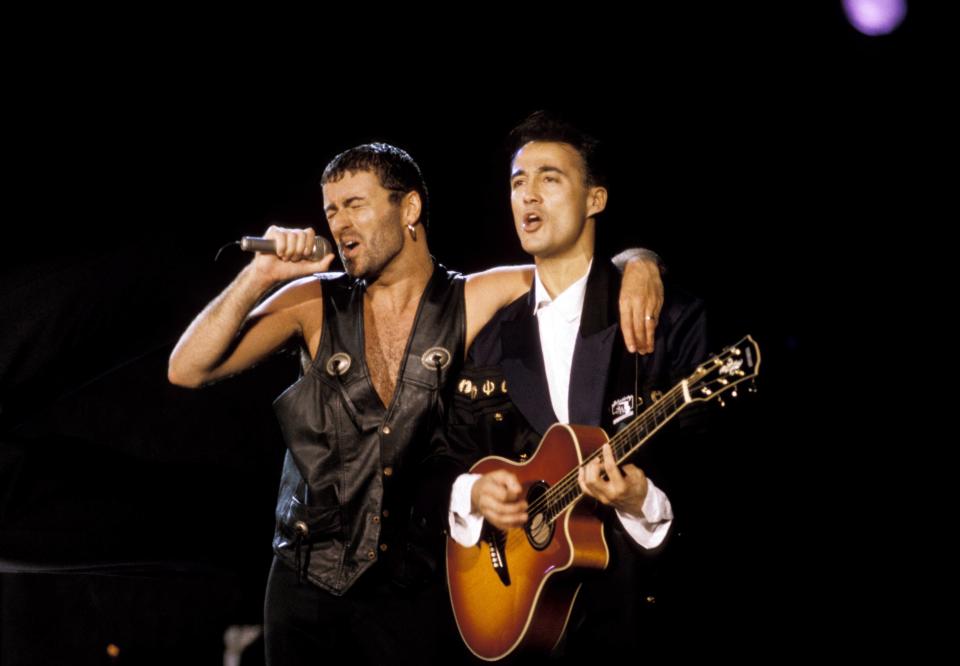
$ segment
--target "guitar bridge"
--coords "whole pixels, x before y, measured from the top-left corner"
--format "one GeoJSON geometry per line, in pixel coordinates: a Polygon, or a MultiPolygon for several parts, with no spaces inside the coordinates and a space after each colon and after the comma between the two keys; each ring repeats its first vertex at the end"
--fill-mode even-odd
{"type": "Polygon", "coordinates": [[[503,584],[506,586],[510,586],[510,578],[504,555],[505,553],[506,535],[503,531],[493,528],[489,528],[486,535],[492,566],[503,584]]]}

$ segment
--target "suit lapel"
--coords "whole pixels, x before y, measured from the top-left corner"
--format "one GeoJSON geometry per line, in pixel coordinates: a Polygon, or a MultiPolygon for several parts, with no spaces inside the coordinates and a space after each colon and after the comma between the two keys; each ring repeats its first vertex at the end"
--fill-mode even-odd
{"type": "Polygon", "coordinates": [[[569,405],[570,423],[599,426],[602,420],[604,397],[610,365],[611,354],[619,327],[615,324],[592,335],[585,336],[579,335],[576,342],[572,365],[569,396],[569,405]]]}
{"type": "Polygon", "coordinates": [[[521,318],[513,321],[507,321],[502,324],[502,366],[507,380],[509,396],[529,423],[538,433],[543,434],[557,419],[551,404],[536,319],[533,315],[531,306],[521,318]]]}
{"type": "MultiPolygon", "coordinates": [[[[599,426],[602,422],[603,407],[611,360],[619,335],[617,298],[618,274],[605,261],[595,259],[587,284],[581,322],[573,356],[568,400],[570,423],[599,426]]],[[[526,308],[521,316],[514,320],[503,322],[501,330],[502,365],[512,400],[533,428],[542,435],[557,419],[551,404],[536,319],[533,313],[533,289],[531,289],[526,308]]]]}
{"type": "Polygon", "coordinates": [[[615,276],[612,267],[602,260],[595,257],[586,289],[580,328],[575,346],[572,364],[569,397],[570,423],[598,426],[602,424],[604,398],[612,355],[619,332],[617,313],[615,276]]]}

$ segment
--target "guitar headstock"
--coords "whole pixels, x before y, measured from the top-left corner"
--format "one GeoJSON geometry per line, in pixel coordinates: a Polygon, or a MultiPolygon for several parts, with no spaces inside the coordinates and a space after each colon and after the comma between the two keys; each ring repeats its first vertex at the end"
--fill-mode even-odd
{"type": "Polygon", "coordinates": [[[729,393],[730,397],[738,397],[738,384],[749,381],[749,392],[754,392],[753,381],[758,372],[761,359],[759,345],[748,335],[700,365],[686,380],[691,401],[708,401],[716,398],[723,404],[722,394],[729,393]]]}

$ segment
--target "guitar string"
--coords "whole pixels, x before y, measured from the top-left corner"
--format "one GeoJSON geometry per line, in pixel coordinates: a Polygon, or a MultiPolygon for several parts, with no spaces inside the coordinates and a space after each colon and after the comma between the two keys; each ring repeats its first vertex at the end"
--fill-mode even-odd
{"type": "MultiPolygon", "coordinates": [[[[684,383],[695,384],[703,381],[703,377],[694,378],[705,368],[722,366],[721,358],[716,356],[699,366],[697,370],[664,394],[656,403],[608,441],[613,449],[614,457],[619,460],[627,457],[632,450],[639,447],[655,432],[657,428],[678,413],[687,403],[682,396],[684,383]],[[638,434],[643,436],[636,442],[630,441],[638,434]],[[657,421],[658,416],[664,417],[661,423],[657,421]],[[620,454],[621,445],[623,445],[624,453],[620,454]],[[666,409],[669,402],[671,409],[666,409]]],[[[537,515],[544,506],[551,502],[555,503],[572,492],[575,496],[565,502],[560,502],[565,505],[548,519],[548,525],[552,523],[585,494],[579,486],[578,471],[602,454],[602,449],[598,449],[586,457],[583,463],[569,472],[528,507],[528,516],[537,515]]],[[[517,537],[511,538],[514,532],[525,538],[530,518],[523,528],[514,528],[504,532],[503,547],[505,553],[511,544],[517,542],[517,537]]],[[[731,388],[750,376],[743,376],[736,381],[724,386],[721,392],[731,388]]]]}
{"type": "MultiPolygon", "coordinates": [[[[636,435],[646,435],[660,424],[679,410],[675,409],[665,409],[666,403],[679,397],[683,390],[674,395],[670,395],[673,389],[661,398],[650,410],[639,417],[608,441],[613,449],[613,453],[618,460],[626,456],[628,452],[636,442],[629,441],[636,435]]],[[[598,449],[586,457],[583,463],[563,477],[532,505],[527,510],[540,509],[544,503],[552,501],[566,494],[575,487],[579,488],[578,476],[577,472],[580,468],[585,467],[602,454],[602,449],[598,449]]],[[[674,403],[671,407],[678,406],[674,403]]]]}
{"type": "MultiPolygon", "coordinates": [[[[677,405],[683,406],[682,382],[663,395],[661,399],[612,438],[608,440],[617,458],[625,457],[634,444],[629,441],[637,434],[649,436],[658,426],[680,411],[677,405]],[[658,422],[657,416],[665,417],[658,422]],[[648,433],[646,426],[652,426],[648,433]],[[671,410],[666,408],[671,402],[671,410]]],[[[553,503],[568,494],[575,491],[577,496],[565,503],[564,507],[549,518],[548,522],[553,523],[566,509],[571,504],[583,494],[579,486],[577,471],[590,463],[603,453],[598,449],[585,458],[584,463],[565,475],[545,493],[527,508],[528,515],[536,515],[547,503],[553,503]]],[[[515,528],[506,532],[504,550],[517,538],[509,539],[515,532],[525,537],[525,529],[515,528]]],[[[525,526],[529,526],[529,520],[525,526]]]]}
{"type": "MultiPolygon", "coordinates": [[[[608,441],[613,449],[615,457],[620,460],[628,456],[630,452],[644,443],[657,428],[678,413],[687,403],[683,398],[683,381],[671,389],[656,403],[608,441]],[[644,436],[638,441],[630,441],[638,434],[644,436]],[[658,416],[664,417],[661,422],[657,420],[658,416]],[[646,426],[653,426],[648,431],[646,426]],[[666,409],[669,403],[670,409],[666,409]]],[[[583,463],[563,477],[546,492],[527,508],[528,515],[537,515],[546,503],[556,502],[572,492],[576,495],[565,502],[561,502],[564,506],[548,519],[548,524],[554,523],[573,503],[584,495],[579,486],[577,471],[602,454],[602,449],[597,449],[585,459],[583,463]]],[[[522,528],[514,528],[506,532],[504,543],[504,551],[511,543],[516,542],[516,536],[511,540],[512,533],[516,532],[525,537],[527,532],[522,528]]],[[[725,386],[722,390],[727,390],[749,377],[745,376],[740,379],[725,386]]],[[[530,519],[523,527],[529,527],[530,519]]]]}
{"type": "MultiPolygon", "coordinates": [[[[657,420],[659,416],[664,416],[663,423],[670,418],[686,403],[680,399],[683,392],[683,381],[664,394],[661,399],[608,441],[614,450],[615,457],[620,461],[628,455],[633,446],[633,442],[625,442],[631,446],[621,454],[620,445],[626,441],[632,439],[642,427],[644,433],[638,433],[648,436],[647,427],[652,425],[651,432],[655,430],[660,424],[657,420]],[[671,400],[670,409],[666,409],[671,400]]],[[[594,453],[590,454],[582,464],[563,477],[527,509],[529,514],[533,508],[540,509],[544,503],[570,492],[575,484],[578,489],[577,470],[585,466],[603,452],[598,448],[594,453]]],[[[745,376],[743,378],[724,386],[722,390],[730,389],[749,377],[745,376]]],[[[697,371],[685,380],[692,383],[697,371]]],[[[719,364],[719,358],[714,358],[715,366],[719,364]]],[[[696,382],[703,382],[701,376],[696,382]]],[[[560,510],[557,515],[564,511],[560,510]]]]}

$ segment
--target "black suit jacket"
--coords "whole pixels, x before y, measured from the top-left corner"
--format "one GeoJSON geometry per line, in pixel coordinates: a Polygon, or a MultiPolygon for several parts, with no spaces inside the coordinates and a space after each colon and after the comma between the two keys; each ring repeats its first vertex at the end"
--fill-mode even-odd
{"type": "MultiPolygon", "coordinates": [[[[570,423],[601,426],[610,434],[631,422],[630,413],[638,413],[688,374],[705,358],[707,349],[706,324],[703,302],[668,284],[664,304],[655,334],[655,351],[643,356],[627,353],[620,330],[618,316],[619,273],[608,262],[596,258],[588,278],[583,311],[572,363],[569,399],[570,423]]],[[[520,460],[532,455],[546,430],[557,420],[550,402],[532,291],[497,313],[475,340],[459,380],[446,432],[448,451],[467,467],[483,456],[497,455],[520,460]]],[[[613,646],[639,638],[630,628],[649,607],[664,602],[666,580],[658,571],[667,546],[648,551],[639,546],[626,534],[618,518],[610,511],[602,515],[611,551],[611,566],[584,584],[569,635],[590,637],[580,641],[585,650],[608,638],[613,646]]],[[[656,435],[632,459],[670,498],[676,517],[671,533],[679,533],[686,490],[682,463],[688,452],[677,435],[691,420],[686,417],[656,435]]]]}
{"type": "MultiPolygon", "coordinates": [[[[630,422],[629,412],[639,413],[685,376],[706,357],[707,345],[705,312],[702,301],[669,284],[655,335],[655,352],[646,356],[627,353],[618,322],[619,273],[608,263],[597,258],[588,277],[581,323],[573,357],[569,399],[570,423],[604,427],[610,435],[630,422]],[[640,409],[630,404],[636,390],[640,409]]],[[[486,455],[502,455],[515,458],[532,454],[545,431],[557,420],[551,404],[534,310],[534,289],[530,293],[499,311],[475,339],[456,387],[456,395],[447,431],[453,448],[467,465],[486,455]]]]}

